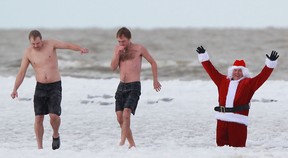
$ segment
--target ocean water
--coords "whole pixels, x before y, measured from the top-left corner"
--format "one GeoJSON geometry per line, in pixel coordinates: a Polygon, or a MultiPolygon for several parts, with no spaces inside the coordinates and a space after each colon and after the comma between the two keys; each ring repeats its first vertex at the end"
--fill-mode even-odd
{"type": "MultiPolygon", "coordinates": [[[[171,80],[175,79],[184,80],[208,80],[209,78],[199,62],[197,56],[196,49],[198,45],[203,45],[208,52],[211,60],[219,71],[225,74],[227,73],[227,68],[232,65],[235,59],[244,59],[253,77],[260,72],[264,65],[266,54],[270,54],[272,50],[278,51],[280,55],[278,65],[270,78],[272,80],[287,80],[288,42],[288,29],[271,28],[255,29],[225,28],[220,29],[212,28],[195,29],[193,28],[182,29],[178,28],[162,29],[146,29],[132,28],[132,42],[144,45],[157,62],[158,66],[159,80],[171,80]]],[[[62,76],[68,76],[89,78],[102,79],[117,78],[119,73],[110,71],[110,62],[113,55],[114,48],[117,43],[115,35],[118,28],[112,29],[106,29],[92,28],[90,29],[39,29],[42,33],[43,39],[56,39],[74,43],[89,49],[91,53],[84,55],[80,55],[80,53],[67,50],[58,50],[59,66],[62,76]]],[[[26,47],[29,46],[28,36],[29,30],[2,29],[0,32],[0,65],[0,76],[16,76],[21,62],[21,58],[26,47]]],[[[152,75],[150,65],[146,60],[143,60],[142,69],[142,79],[152,79],[152,75]]],[[[30,66],[27,72],[27,76],[33,76],[34,72],[30,66]]]]}

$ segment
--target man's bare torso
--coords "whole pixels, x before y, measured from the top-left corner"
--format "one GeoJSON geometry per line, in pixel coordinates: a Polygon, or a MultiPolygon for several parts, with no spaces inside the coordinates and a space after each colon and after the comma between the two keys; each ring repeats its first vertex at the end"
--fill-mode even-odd
{"type": "Polygon", "coordinates": [[[133,46],[129,46],[125,53],[121,53],[120,58],[119,69],[120,67],[120,78],[121,82],[125,82],[126,83],[131,82],[140,81],[140,76],[142,60],[141,50],[141,46],[136,44],[131,45],[133,46]]]}
{"type": "Polygon", "coordinates": [[[44,83],[51,83],[62,80],[61,79],[60,74],[58,68],[58,60],[56,52],[56,50],[54,47],[52,42],[45,40],[43,40],[43,45],[39,50],[31,48],[30,46],[27,50],[27,57],[34,70],[37,82],[44,83]]]}

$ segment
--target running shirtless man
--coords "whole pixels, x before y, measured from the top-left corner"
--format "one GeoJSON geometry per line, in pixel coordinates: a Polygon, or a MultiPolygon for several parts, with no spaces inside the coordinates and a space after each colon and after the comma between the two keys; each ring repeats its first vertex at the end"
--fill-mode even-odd
{"type": "Polygon", "coordinates": [[[14,98],[19,96],[18,95],[17,91],[24,79],[29,64],[31,64],[34,70],[37,83],[36,85],[34,97],[35,125],[34,123],[35,134],[37,141],[38,149],[43,149],[43,143],[44,126],[43,128],[44,115],[49,114],[50,118],[50,123],[52,127],[53,131],[53,135],[52,150],[59,149],[60,145],[59,129],[61,121],[60,114],[61,116],[61,105],[62,93],[61,80],[60,73],[58,69],[58,61],[57,56],[56,49],[68,49],[81,52],[81,54],[88,53],[88,49],[79,46],[74,44],[61,41],[51,40],[42,40],[42,34],[37,30],[32,30],[29,35],[30,46],[26,49],[24,53],[19,71],[15,81],[14,87],[10,97],[14,98]]]}
{"type": "Polygon", "coordinates": [[[115,94],[115,109],[117,117],[117,120],[120,125],[121,129],[121,140],[119,144],[122,147],[125,143],[126,137],[129,143],[129,148],[136,147],[130,127],[130,119],[131,113],[135,116],[135,111],[137,107],[138,101],[141,94],[140,74],[141,70],[142,58],[143,56],[151,65],[153,76],[153,84],[154,88],[157,92],[161,90],[161,85],[158,80],[157,65],[155,61],[145,48],[142,45],[133,43],[130,41],[131,37],[131,32],[127,28],[123,27],[119,29],[116,35],[119,45],[115,46],[114,55],[111,62],[111,68],[114,72],[119,66],[120,72],[120,82],[118,86],[117,90],[115,94]]]}

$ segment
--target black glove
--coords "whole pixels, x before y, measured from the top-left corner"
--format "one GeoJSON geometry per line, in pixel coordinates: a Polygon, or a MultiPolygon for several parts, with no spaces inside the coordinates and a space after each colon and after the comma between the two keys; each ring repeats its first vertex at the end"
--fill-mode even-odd
{"type": "Polygon", "coordinates": [[[274,61],[278,59],[279,56],[277,52],[276,51],[272,51],[270,57],[269,57],[267,53],[266,56],[269,60],[270,58],[270,61],[274,61]]]}
{"type": "Polygon", "coordinates": [[[201,47],[198,47],[196,51],[199,53],[197,54],[201,54],[205,53],[206,50],[202,47],[204,46],[199,46],[201,47]]]}

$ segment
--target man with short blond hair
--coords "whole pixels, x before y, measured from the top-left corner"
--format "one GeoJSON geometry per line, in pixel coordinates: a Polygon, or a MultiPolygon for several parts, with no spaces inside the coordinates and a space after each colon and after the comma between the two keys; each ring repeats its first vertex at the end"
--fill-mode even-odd
{"type": "Polygon", "coordinates": [[[34,100],[35,122],[34,127],[37,141],[38,149],[43,149],[43,136],[44,132],[43,121],[45,115],[49,114],[50,118],[50,123],[52,127],[53,131],[53,136],[52,149],[54,150],[60,148],[60,142],[59,129],[61,121],[60,114],[61,116],[61,105],[62,93],[61,78],[60,73],[58,67],[58,60],[56,50],[59,49],[68,49],[76,51],[80,51],[82,55],[83,54],[88,53],[88,49],[79,46],[74,44],[61,41],[53,40],[42,40],[42,34],[37,30],[32,30],[29,35],[30,46],[26,49],[24,53],[19,71],[15,81],[14,87],[10,97],[14,98],[19,96],[17,91],[24,79],[28,66],[31,64],[34,70],[37,83],[35,89],[34,100]]]}

